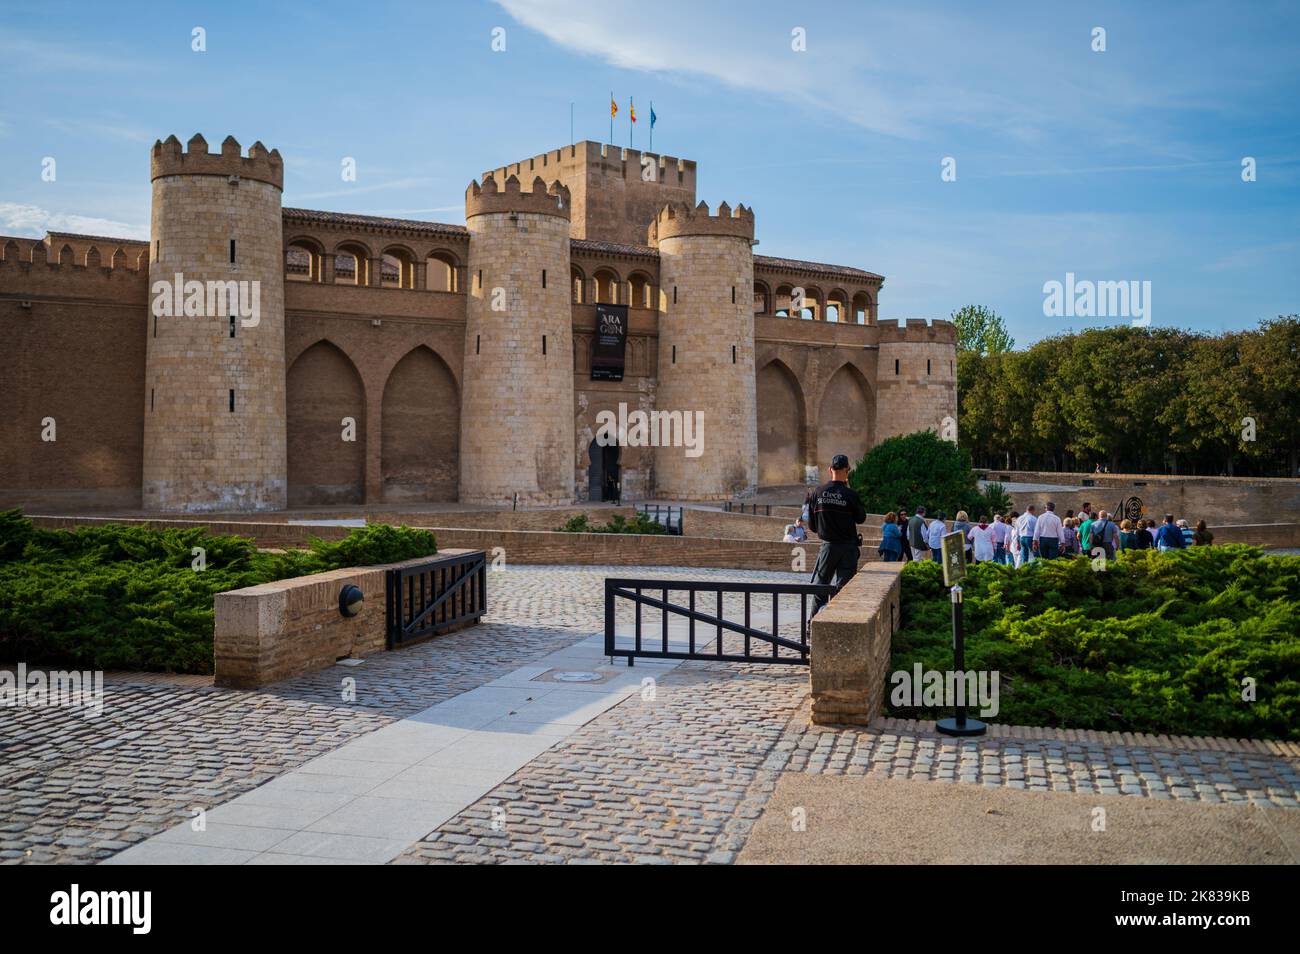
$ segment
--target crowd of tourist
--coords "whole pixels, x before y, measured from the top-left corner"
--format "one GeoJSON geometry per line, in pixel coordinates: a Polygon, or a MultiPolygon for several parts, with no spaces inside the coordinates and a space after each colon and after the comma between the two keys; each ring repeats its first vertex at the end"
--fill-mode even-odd
{"type": "Polygon", "coordinates": [[[885,561],[926,560],[940,561],[943,535],[958,531],[964,537],[967,562],[991,562],[1019,567],[1037,560],[1084,555],[1114,557],[1122,551],[1149,549],[1165,551],[1212,544],[1213,536],[1202,519],[1193,530],[1185,520],[1166,515],[1161,525],[1152,519],[1122,519],[1117,523],[1106,510],[1094,511],[1086,501],[1078,512],[1067,510],[1064,518],[1057,514],[1054,502],[1047,501],[1041,515],[1033,504],[1024,511],[982,516],[972,524],[966,511],[957,511],[948,530],[946,514],[941,511],[929,518],[926,507],[920,506],[911,514],[904,510],[886,513],[881,530],[880,556],[885,561]]]}

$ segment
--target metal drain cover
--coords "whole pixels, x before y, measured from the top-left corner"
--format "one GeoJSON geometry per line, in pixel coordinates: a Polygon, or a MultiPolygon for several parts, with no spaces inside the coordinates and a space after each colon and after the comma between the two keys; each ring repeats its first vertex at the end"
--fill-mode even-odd
{"type": "Polygon", "coordinates": [[[551,678],[555,681],[560,682],[580,683],[589,682],[597,682],[602,681],[605,677],[596,672],[584,671],[556,671],[551,674],[551,678]]]}

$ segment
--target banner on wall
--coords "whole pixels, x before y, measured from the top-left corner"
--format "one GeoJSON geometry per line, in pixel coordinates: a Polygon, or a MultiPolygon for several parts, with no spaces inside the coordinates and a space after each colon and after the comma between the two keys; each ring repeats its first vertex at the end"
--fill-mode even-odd
{"type": "Polygon", "coordinates": [[[592,340],[591,369],[591,380],[622,381],[624,376],[628,318],[628,309],[626,305],[619,305],[599,303],[595,305],[597,321],[596,332],[592,340]]]}

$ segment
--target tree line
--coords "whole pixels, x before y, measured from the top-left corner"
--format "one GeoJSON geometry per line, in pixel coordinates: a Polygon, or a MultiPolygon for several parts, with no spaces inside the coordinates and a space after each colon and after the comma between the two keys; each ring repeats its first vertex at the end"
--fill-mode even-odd
{"type": "Polygon", "coordinates": [[[1113,326],[1054,336],[1017,352],[1000,318],[986,309],[971,306],[953,314],[959,333],[957,376],[960,444],[971,452],[975,467],[1016,470],[1093,471],[1099,464],[1113,472],[1160,473],[1203,475],[1300,476],[1300,315],[1261,321],[1257,329],[1208,335],[1173,328],[1113,326]]]}

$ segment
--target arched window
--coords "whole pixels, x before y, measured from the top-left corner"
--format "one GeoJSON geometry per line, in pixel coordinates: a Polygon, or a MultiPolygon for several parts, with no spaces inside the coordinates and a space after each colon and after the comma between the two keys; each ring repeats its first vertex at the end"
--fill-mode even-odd
{"type": "Polygon", "coordinates": [[[581,270],[576,266],[571,266],[572,304],[584,304],[587,298],[586,291],[586,280],[581,270]]]}
{"type": "Polygon", "coordinates": [[[852,319],[855,323],[862,324],[870,324],[870,316],[871,300],[869,295],[864,292],[860,292],[854,295],[852,302],[852,319]]]}
{"type": "Polygon", "coordinates": [[[370,283],[369,268],[370,258],[368,249],[358,243],[343,243],[336,249],[334,275],[336,284],[346,284],[364,286],[370,283]]]}
{"type": "Polygon", "coordinates": [[[409,250],[399,247],[391,247],[383,252],[381,258],[381,286],[386,287],[409,289],[414,288],[414,256],[409,250]]]}
{"type": "Polygon", "coordinates": [[[599,269],[594,276],[596,288],[596,302],[600,303],[619,304],[619,295],[618,290],[620,283],[619,275],[610,269],[599,269]]]}
{"type": "Polygon", "coordinates": [[[635,271],[628,279],[628,288],[629,294],[627,303],[632,307],[643,308],[652,308],[652,281],[648,275],[635,271]]]}
{"type": "Polygon", "coordinates": [[[438,250],[429,254],[426,259],[426,289],[431,291],[460,292],[459,273],[459,263],[457,259],[450,251],[438,250]]]}
{"type": "Polygon", "coordinates": [[[285,252],[285,277],[287,281],[322,282],[323,253],[318,245],[305,239],[290,240],[285,252]]]}

